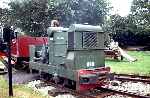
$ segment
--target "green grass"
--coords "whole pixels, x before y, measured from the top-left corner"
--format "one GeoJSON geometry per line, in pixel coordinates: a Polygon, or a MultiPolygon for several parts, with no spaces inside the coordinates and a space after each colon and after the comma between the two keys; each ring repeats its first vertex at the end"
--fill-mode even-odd
{"type": "Polygon", "coordinates": [[[9,97],[8,94],[8,84],[6,80],[1,76],[0,77],[0,98],[51,98],[53,97],[43,96],[39,93],[34,91],[30,88],[26,87],[26,85],[22,85],[24,84],[20,85],[13,85],[13,90],[14,96],[13,97],[9,97]]]}
{"type": "Polygon", "coordinates": [[[111,72],[120,73],[129,74],[133,74],[146,75],[150,75],[150,52],[148,51],[143,52],[145,51],[128,51],[128,54],[136,58],[138,60],[134,62],[128,62],[127,59],[123,58],[125,59],[123,61],[119,61],[112,59],[108,59],[107,57],[106,62],[106,66],[112,67],[111,68],[111,72]]]}

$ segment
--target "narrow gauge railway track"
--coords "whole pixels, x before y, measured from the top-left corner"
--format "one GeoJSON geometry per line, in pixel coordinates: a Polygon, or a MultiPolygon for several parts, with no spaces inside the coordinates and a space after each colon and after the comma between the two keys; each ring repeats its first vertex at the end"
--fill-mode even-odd
{"type": "Polygon", "coordinates": [[[150,98],[150,96],[139,95],[136,93],[129,92],[125,91],[118,90],[116,89],[112,89],[104,87],[102,87],[98,89],[101,89],[112,92],[123,95],[125,95],[129,96],[133,98],[150,98]]]}
{"type": "Polygon", "coordinates": [[[150,98],[150,96],[140,95],[138,95],[138,94],[126,91],[123,91],[111,88],[107,88],[107,85],[106,87],[102,87],[91,90],[87,92],[78,92],[72,89],[65,87],[61,87],[63,86],[59,84],[55,84],[54,82],[42,80],[44,83],[50,86],[52,86],[56,88],[56,89],[51,91],[50,89],[48,92],[48,94],[52,96],[56,96],[60,94],[71,94],[75,96],[75,98],[103,98],[113,95],[117,94],[125,96],[129,96],[131,98],[150,98]]]}
{"type": "Polygon", "coordinates": [[[78,92],[76,91],[65,87],[61,88],[63,86],[59,85],[58,85],[52,82],[45,81],[43,82],[49,83],[47,84],[53,86],[58,89],[54,91],[49,91],[49,95],[54,96],[55,96],[59,94],[64,94],[68,93],[73,95],[77,97],[75,98],[105,98],[105,97],[117,94],[128,96],[130,96],[130,98],[150,98],[150,96],[139,95],[135,93],[124,91],[119,90],[115,89],[108,88],[104,87],[93,89],[92,91],[84,92],[80,93],[82,92],[78,92]]]}
{"type": "Polygon", "coordinates": [[[107,96],[113,95],[115,93],[110,91],[105,91],[105,92],[102,90],[95,89],[85,92],[79,92],[72,89],[65,87],[61,87],[63,86],[59,84],[59,85],[49,81],[44,81],[45,84],[46,82],[46,84],[54,87],[57,89],[50,91],[48,91],[48,94],[52,96],[57,96],[59,94],[67,94],[67,93],[71,94],[75,96],[75,98],[103,98],[107,96]]]}
{"type": "Polygon", "coordinates": [[[141,82],[150,84],[150,76],[141,76],[137,75],[123,74],[113,74],[115,79],[122,81],[130,81],[141,82]]]}

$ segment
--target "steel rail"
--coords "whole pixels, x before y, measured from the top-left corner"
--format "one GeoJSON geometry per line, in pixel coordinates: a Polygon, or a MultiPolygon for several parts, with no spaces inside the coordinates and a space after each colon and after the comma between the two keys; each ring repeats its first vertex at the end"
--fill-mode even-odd
{"type": "Polygon", "coordinates": [[[117,93],[123,95],[125,95],[138,98],[150,98],[150,96],[138,95],[138,94],[125,91],[124,91],[113,89],[102,87],[98,88],[100,89],[112,92],[117,93]]]}
{"type": "Polygon", "coordinates": [[[47,84],[48,86],[52,86],[56,88],[57,89],[53,91],[49,90],[51,91],[48,91],[48,93],[50,96],[54,96],[54,97],[58,95],[59,94],[64,94],[68,93],[73,95],[77,98],[103,98],[107,96],[109,96],[113,94],[114,94],[114,92],[106,91],[104,92],[103,90],[93,89],[89,91],[85,92],[80,92],[66,87],[62,87],[62,85],[54,83],[55,82],[47,81],[43,80],[43,82],[47,84]]]}
{"type": "Polygon", "coordinates": [[[139,75],[133,74],[122,74],[110,73],[116,76],[123,76],[135,78],[135,77],[138,78],[146,79],[150,79],[150,76],[139,75]]]}
{"type": "Polygon", "coordinates": [[[136,75],[122,74],[114,74],[114,79],[116,79],[122,81],[133,81],[137,82],[150,83],[150,77],[148,76],[142,76],[136,75]]]}

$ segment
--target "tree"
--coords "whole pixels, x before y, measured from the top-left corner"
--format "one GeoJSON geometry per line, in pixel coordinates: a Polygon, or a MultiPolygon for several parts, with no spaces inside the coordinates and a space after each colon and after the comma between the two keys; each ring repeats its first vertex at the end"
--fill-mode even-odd
{"type": "Polygon", "coordinates": [[[54,2],[56,5],[56,15],[61,17],[58,18],[62,21],[63,25],[69,26],[70,24],[75,23],[88,23],[93,25],[102,24],[104,23],[105,16],[109,13],[109,9],[110,9],[108,4],[109,3],[105,1],[107,0],[55,0],[54,2]]]}
{"type": "Polygon", "coordinates": [[[11,17],[10,12],[9,10],[5,8],[5,9],[0,8],[0,26],[4,26],[6,24],[11,24],[11,18],[10,15],[11,17]]]}
{"type": "Polygon", "coordinates": [[[62,26],[68,27],[70,24],[75,23],[88,23],[94,25],[100,24],[100,25],[104,23],[105,16],[106,16],[109,10],[108,2],[107,2],[104,0],[15,0],[10,3],[11,20],[13,20],[13,25],[20,28],[26,33],[29,35],[36,36],[41,36],[46,34],[46,28],[49,26],[52,19],[58,19],[60,22],[62,26]]]}
{"type": "Polygon", "coordinates": [[[121,17],[120,15],[111,15],[109,19],[107,20],[107,24],[105,28],[107,28],[107,31],[113,32],[111,34],[114,39],[123,45],[148,45],[145,43],[150,43],[150,25],[150,1],[148,0],[133,0],[133,2],[131,8],[131,14],[125,17],[121,17]]]}
{"type": "Polygon", "coordinates": [[[49,21],[48,21],[50,17],[49,17],[48,13],[47,0],[25,0],[21,2],[17,1],[14,1],[9,4],[10,6],[11,15],[13,20],[14,20],[13,23],[14,26],[17,27],[21,28],[23,31],[29,35],[36,36],[43,36],[41,35],[45,34],[47,26],[49,25],[49,21]]]}
{"type": "Polygon", "coordinates": [[[150,1],[148,0],[133,0],[133,2],[131,8],[132,15],[134,16],[135,22],[138,27],[140,32],[150,32],[150,24],[149,26],[150,22],[150,1]]]}
{"type": "Polygon", "coordinates": [[[135,45],[137,41],[137,39],[136,39],[137,37],[135,37],[138,31],[137,29],[137,25],[136,25],[133,17],[130,13],[129,15],[125,17],[121,17],[121,16],[117,14],[115,15],[111,15],[109,21],[109,28],[111,29],[109,29],[111,33],[111,37],[116,41],[117,41],[122,45],[135,45]]]}

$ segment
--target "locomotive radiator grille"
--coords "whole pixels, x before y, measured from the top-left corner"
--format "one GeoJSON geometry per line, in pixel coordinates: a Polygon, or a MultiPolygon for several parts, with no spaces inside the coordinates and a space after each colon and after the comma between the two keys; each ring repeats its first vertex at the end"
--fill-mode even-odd
{"type": "Polygon", "coordinates": [[[83,48],[94,48],[98,47],[97,34],[98,33],[85,32],[83,34],[83,48]]]}

